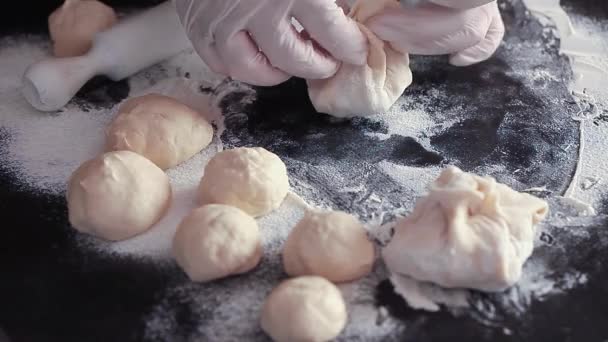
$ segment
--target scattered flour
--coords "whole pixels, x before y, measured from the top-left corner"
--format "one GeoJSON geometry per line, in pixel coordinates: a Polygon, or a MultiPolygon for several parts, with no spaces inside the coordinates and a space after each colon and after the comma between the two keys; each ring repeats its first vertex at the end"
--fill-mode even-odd
{"type": "Polygon", "coordinates": [[[608,173],[608,143],[605,138],[608,134],[608,25],[597,20],[566,12],[560,5],[559,0],[524,0],[524,3],[531,12],[540,17],[550,19],[545,22],[548,27],[554,27],[557,36],[561,38],[560,51],[569,56],[575,77],[571,88],[581,111],[572,119],[579,121],[581,137],[579,153],[579,162],[576,173],[566,195],[588,203],[597,209],[608,196],[608,190],[604,187],[595,185],[600,184],[608,173]]]}
{"type": "Polygon", "coordinates": [[[577,286],[585,284],[588,280],[586,275],[582,274],[578,271],[574,271],[562,274],[552,274],[549,267],[537,262],[527,262],[523,271],[522,276],[517,285],[507,290],[499,299],[505,307],[512,309],[519,313],[523,313],[529,308],[533,301],[542,301],[552,295],[563,293],[577,286]]]}
{"type": "MultiPolygon", "coordinates": [[[[0,46],[0,113],[0,125],[10,137],[8,146],[3,151],[9,155],[3,157],[24,187],[58,196],[63,196],[69,176],[84,161],[102,152],[105,127],[111,120],[119,104],[109,108],[83,110],[75,104],[68,105],[64,111],[54,114],[40,113],[30,108],[19,92],[20,76],[28,65],[46,55],[45,42],[31,40],[27,42],[8,41],[0,46]]],[[[218,329],[195,328],[189,335],[211,340],[237,341],[261,334],[256,317],[266,295],[282,277],[280,258],[281,248],[291,229],[303,215],[309,204],[294,194],[290,194],[278,210],[259,219],[264,249],[263,266],[252,274],[254,281],[230,281],[229,287],[218,283],[205,286],[188,282],[169,291],[146,319],[146,333],[148,337],[160,336],[171,337],[171,328],[179,329],[179,325],[170,317],[164,314],[175,308],[175,303],[167,298],[175,298],[193,305],[192,318],[218,329]],[[215,302],[210,309],[209,298],[215,298],[215,302]],[[205,310],[212,310],[214,314],[207,316],[205,310]],[[203,317],[210,317],[211,321],[204,321],[203,317]]],[[[90,248],[117,256],[128,255],[158,260],[170,260],[172,237],[181,219],[196,206],[196,188],[208,160],[223,147],[219,137],[223,129],[222,118],[213,103],[214,99],[197,91],[199,82],[204,81],[204,85],[217,85],[221,80],[200,70],[200,60],[187,53],[132,77],[129,81],[132,96],[155,92],[175,97],[189,105],[211,114],[208,118],[217,126],[216,134],[210,146],[190,160],[168,171],[174,194],[174,198],[168,214],[148,232],[124,241],[111,243],[84,235],[78,237],[81,248],[90,248]],[[189,80],[183,77],[188,72],[189,80]]],[[[373,274],[359,282],[343,286],[342,290],[350,308],[350,321],[340,339],[347,340],[366,336],[379,340],[397,326],[396,321],[384,316],[374,305],[374,288],[386,276],[380,267],[373,274]]],[[[238,90],[238,85],[228,83],[218,94],[238,90]]]]}
{"type": "Polygon", "coordinates": [[[442,131],[458,122],[458,118],[440,120],[432,114],[433,102],[439,95],[437,90],[430,92],[424,96],[414,98],[405,96],[398,99],[398,100],[387,113],[369,117],[370,120],[383,123],[387,128],[387,133],[378,133],[366,132],[366,136],[376,137],[381,140],[389,139],[393,135],[405,136],[414,138],[423,146],[427,149],[432,151],[433,149],[430,143],[429,137],[438,132],[442,131]]]}
{"type": "MultiPolygon", "coordinates": [[[[103,131],[116,108],[84,110],[74,104],[68,105],[65,110],[55,114],[41,113],[31,109],[18,91],[23,71],[33,62],[47,56],[48,42],[35,38],[17,41],[6,38],[0,41],[0,128],[9,136],[8,143],[0,152],[8,154],[2,158],[9,164],[4,166],[16,174],[22,186],[36,191],[63,196],[69,176],[81,163],[99,153],[103,145],[103,131]]],[[[266,295],[283,277],[279,256],[282,245],[291,229],[303,215],[308,205],[296,196],[290,194],[279,210],[259,219],[264,249],[263,266],[242,279],[229,279],[204,285],[187,282],[168,290],[146,319],[146,338],[172,338],[181,334],[181,327],[170,314],[176,305],[188,304],[194,318],[203,323],[187,331],[188,339],[235,341],[249,340],[261,334],[257,320],[259,310],[266,295]],[[215,325],[218,329],[204,329],[215,325]]],[[[129,80],[132,96],[154,91],[173,96],[199,109],[208,109],[218,129],[211,145],[192,159],[168,172],[174,192],[174,201],[168,215],[147,233],[119,243],[108,243],[82,235],[82,246],[117,255],[134,255],[163,260],[170,259],[172,236],[180,220],[196,206],[196,187],[208,160],[223,147],[219,137],[224,127],[212,98],[197,91],[198,85],[215,86],[223,79],[212,73],[193,52],[189,51],[166,62],[137,74],[129,80]]],[[[600,185],[608,171],[608,149],[605,138],[608,134],[608,120],[597,123],[608,107],[605,102],[596,101],[597,111],[580,121],[584,131],[580,171],[571,196],[595,204],[606,194],[600,185]]],[[[379,340],[399,325],[374,305],[374,290],[379,282],[388,276],[380,264],[371,275],[355,283],[340,286],[349,306],[349,324],[339,339],[344,341],[356,339],[379,340]]],[[[387,139],[394,134],[414,137],[427,149],[432,150],[427,137],[452,125],[457,121],[436,122],[428,110],[432,95],[423,99],[402,98],[389,113],[371,119],[386,124],[387,134],[373,134],[380,139],[387,139]]],[[[586,276],[575,271],[555,277],[545,264],[528,262],[520,283],[499,297],[521,312],[525,311],[533,299],[541,299],[585,283],[586,276]]],[[[434,311],[441,305],[458,308],[480,306],[480,302],[471,299],[469,290],[446,291],[432,285],[401,282],[397,289],[412,303],[412,293],[420,295],[416,298],[421,306],[434,311]]],[[[397,165],[384,161],[378,167],[411,194],[411,198],[404,198],[405,212],[412,209],[416,199],[425,193],[426,187],[440,172],[440,168],[420,168],[397,165]]],[[[572,39],[562,39],[562,52],[572,55],[575,69],[605,70],[604,64],[596,63],[599,53],[572,39]],[[582,52],[594,55],[586,59],[582,52]]],[[[536,13],[543,12],[556,21],[563,38],[567,35],[574,37],[572,25],[554,5],[557,0],[526,0],[526,4],[536,13]]],[[[591,94],[588,86],[597,80],[588,73],[579,77],[573,89],[585,94],[591,94]]],[[[372,236],[385,236],[391,225],[379,227],[373,224],[367,228],[372,236]]],[[[539,80],[556,79],[539,68],[532,77],[539,80]]],[[[487,316],[491,316],[492,308],[485,305],[483,309],[487,316]]],[[[587,106],[591,98],[582,98],[581,106],[587,106]]],[[[231,84],[223,92],[233,91],[237,85],[231,84]]]]}

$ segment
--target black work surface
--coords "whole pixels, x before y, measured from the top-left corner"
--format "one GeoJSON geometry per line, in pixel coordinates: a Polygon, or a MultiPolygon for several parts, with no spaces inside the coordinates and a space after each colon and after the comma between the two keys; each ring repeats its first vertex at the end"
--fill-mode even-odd
{"type": "MultiPolygon", "coordinates": [[[[502,48],[490,61],[466,69],[449,67],[444,58],[414,58],[412,67],[415,81],[403,96],[423,98],[433,88],[442,94],[435,105],[438,117],[452,115],[453,108],[464,106],[469,109],[465,119],[431,138],[434,151],[429,151],[410,137],[395,135],[380,142],[365,132],[386,132],[387,128],[365,119],[337,122],[324,115],[316,114],[308,101],[304,82],[295,79],[275,88],[257,89],[255,102],[243,108],[238,98],[249,94],[232,94],[223,100],[227,129],[222,139],[226,145],[262,146],[278,154],[285,160],[292,178],[305,180],[335,208],[365,215],[368,211],[354,195],[341,192],[315,169],[316,164],[332,163],[355,185],[360,184],[386,194],[391,208],[398,208],[403,194],[399,186],[374,166],[381,161],[420,167],[451,164],[473,171],[491,169],[496,166],[513,177],[519,189],[545,184],[552,194],[561,194],[568,186],[578,158],[577,149],[564,147],[578,142],[578,127],[570,118],[575,109],[566,85],[571,76],[569,66],[538,22],[526,15],[522,5],[506,3],[503,14],[508,27],[507,46],[514,46],[522,40],[542,42],[538,50],[502,48]],[[550,81],[546,87],[534,87],[523,75],[536,66],[561,76],[561,81],[550,81]],[[310,136],[323,136],[312,142],[310,136]]],[[[76,246],[73,230],[69,227],[64,197],[41,195],[16,186],[15,177],[0,161],[0,271],[0,325],[13,341],[142,341],[146,323],[144,318],[161,299],[176,302],[169,313],[175,328],[158,340],[191,340],[201,322],[193,322],[190,305],[181,298],[160,298],[167,289],[187,281],[179,271],[142,260],[110,258],[76,246]]],[[[569,227],[546,234],[532,258],[544,260],[554,275],[573,269],[588,275],[588,282],[569,291],[543,299],[532,298],[526,312],[513,311],[500,295],[476,294],[478,304],[494,307],[493,322],[480,319],[474,309],[457,317],[445,311],[430,313],[411,310],[393,291],[389,282],[381,282],[376,291],[376,305],[388,308],[389,313],[403,321],[403,326],[387,336],[385,340],[424,341],[602,341],[608,337],[608,223],[596,222],[592,226],[569,227]],[[585,229],[590,233],[584,237],[568,235],[568,228],[585,229]]],[[[85,102],[110,88],[104,81],[89,86],[78,99],[85,102]]],[[[121,94],[102,97],[112,106],[121,94]]],[[[37,25],[29,25],[28,30],[36,30],[37,25]]]]}

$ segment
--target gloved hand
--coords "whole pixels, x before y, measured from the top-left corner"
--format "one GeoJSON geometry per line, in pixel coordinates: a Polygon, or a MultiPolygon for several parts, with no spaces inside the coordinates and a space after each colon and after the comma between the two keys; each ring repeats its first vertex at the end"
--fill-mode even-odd
{"type": "Polygon", "coordinates": [[[358,65],[365,63],[367,54],[367,42],[356,23],[347,17],[334,0],[175,0],[176,9],[189,37],[198,53],[213,71],[254,85],[274,85],[282,82],[292,76],[296,76],[308,79],[319,79],[331,77],[337,71],[340,61],[358,65]],[[293,17],[304,27],[306,36],[295,29],[291,23],[293,17]]]}
{"type": "MultiPolygon", "coordinates": [[[[456,66],[466,66],[483,61],[491,57],[498,47],[504,35],[504,25],[495,0],[484,5],[469,9],[456,9],[429,3],[413,8],[401,8],[397,10],[386,11],[370,19],[366,24],[377,36],[386,41],[390,42],[395,49],[413,54],[432,55],[451,54],[449,63],[456,66]]],[[[467,2],[463,0],[452,1],[448,0],[431,0],[435,2],[448,3],[465,6],[467,2]]],[[[474,4],[484,0],[473,0],[474,4]]]]}

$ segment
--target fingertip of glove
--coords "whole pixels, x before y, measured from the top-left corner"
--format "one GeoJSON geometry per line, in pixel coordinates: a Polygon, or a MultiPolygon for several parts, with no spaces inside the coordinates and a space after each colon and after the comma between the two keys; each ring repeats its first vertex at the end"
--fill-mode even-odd
{"type": "Polygon", "coordinates": [[[453,66],[460,67],[466,67],[481,62],[480,60],[475,60],[459,54],[456,54],[449,57],[449,64],[453,66]]]}

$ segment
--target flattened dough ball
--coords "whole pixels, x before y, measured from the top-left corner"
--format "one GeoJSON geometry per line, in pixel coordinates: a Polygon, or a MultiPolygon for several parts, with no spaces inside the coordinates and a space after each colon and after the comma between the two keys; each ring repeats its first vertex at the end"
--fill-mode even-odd
{"type": "Polygon", "coordinates": [[[244,273],[254,268],[260,261],[262,253],[259,230],[256,221],[250,216],[238,208],[225,205],[211,204],[196,209],[182,221],[174,237],[173,244],[173,253],[177,262],[193,281],[203,282],[221,278],[231,275],[244,273]]]}
{"type": "Polygon", "coordinates": [[[168,176],[151,161],[135,153],[128,151],[118,151],[104,154],[81,165],[72,175],[68,185],[67,197],[69,216],[69,221],[77,230],[109,240],[123,240],[146,231],[161,219],[169,207],[172,194],[168,176]]]}
{"type": "Polygon", "coordinates": [[[289,184],[286,166],[278,156],[260,147],[254,148],[239,148],[223,151],[215,155],[209,162],[205,168],[204,174],[199,187],[199,199],[202,204],[215,203],[230,205],[237,207],[255,217],[264,215],[279,207],[289,191],[289,184]]]}
{"type": "Polygon", "coordinates": [[[358,219],[351,215],[340,211],[316,212],[307,213],[291,232],[284,246],[282,257],[286,273],[292,276],[311,275],[318,275],[334,282],[343,282],[355,280],[368,274],[372,269],[375,257],[373,244],[368,238],[363,226],[358,219]]]}
{"type": "Polygon", "coordinates": [[[157,94],[151,94],[129,99],[121,105],[117,115],[106,130],[106,151],[128,150],[138,153],[149,159],[162,169],[167,169],[175,166],[187,160],[209,145],[213,137],[213,128],[201,114],[172,98],[157,94]]]}
{"type": "Polygon", "coordinates": [[[545,201],[530,195],[516,191],[490,177],[482,177],[462,171],[455,167],[447,167],[432,185],[429,194],[418,201],[411,215],[398,221],[393,238],[382,252],[385,263],[392,272],[409,276],[417,280],[432,282],[448,288],[471,288],[490,292],[501,291],[511,286],[519,280],[524,263],[532,253],[535,233],[535,225],[544,219],[548,212],[548,205],[545,201]]]}
{"type": "Polygon", "coordinates": [[[66,0],[63,5],[55,10],[50,16],[48,21],[50,34],[53,44],[53,54],[57,57],[67,57],[80,56],[86,54],[92,46],[92,42],[96,34],[109,28],[117,22],[117,16],[113,9],[99,1],[95,0],[66,0]]]}
{"type": "Polygon", "coordinates": [[[261,317],[261,328],[275,341],[281,342],[294,341],[319,342],[332,340],[338,336],[346,324],[347,320],[347,312],[344,300],[338,288],[326,279],[315,276],[305,276],[287,280],[283,282],[270,293],[263,306],[261,317]]]}

